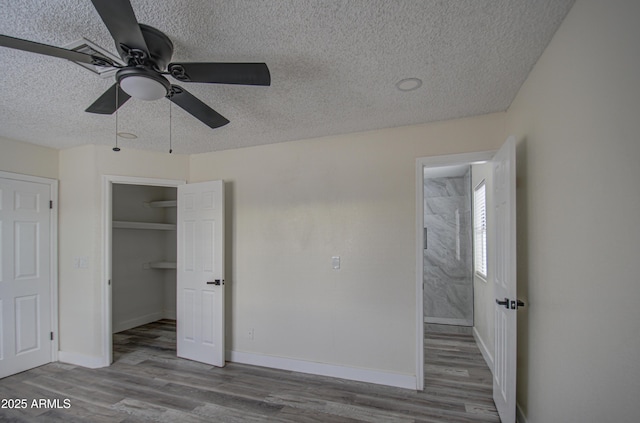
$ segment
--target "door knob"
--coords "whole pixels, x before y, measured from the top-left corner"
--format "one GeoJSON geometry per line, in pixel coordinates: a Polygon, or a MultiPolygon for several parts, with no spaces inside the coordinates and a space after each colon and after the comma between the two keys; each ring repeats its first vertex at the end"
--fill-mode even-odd
{"type": "Polygon", "coordinates": [[[218,279],[213,280],[215,281],[207,281],[206,284],[215,285],[217,286],[224,285],[224,280],[218,279]]]}
{"type": "Polygon", "coordinates": [[[496,299],[496,304],[505,306],[505,308],[509,309],[509,299],[505,297],[503,301],[496,299]]]}
{"type": "Polygon", "coordinates": [[[508,298],[504,298],[504,300],[502,300],[496,299],[496,304],[501,305],[502,305],[507,309],[511,309],[516,310],[525,306],[524,302],[520,300],[509,300],[508,298]]]}
{"type": "Polygon", "coordinates": [[[512,300],[511,303],[511,309],[517,310],[517,309],[525,306],[525,304],[523,301],[519,300],[512,300]]]}

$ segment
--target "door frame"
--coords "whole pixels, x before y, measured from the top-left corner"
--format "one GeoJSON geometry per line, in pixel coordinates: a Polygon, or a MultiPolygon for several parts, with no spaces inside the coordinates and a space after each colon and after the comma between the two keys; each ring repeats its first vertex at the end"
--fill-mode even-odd
{"type": "Polygon", "coordinates": [[[423,274],[424,258],[423,254],[424,236],[423,232],[424,222],[424,191],[423,187],[424,181],[424,167],[431,168],[455,165],[470,165],[489,162],[492,159],[496,151],[486,151],[416,158],[416,165],[416,239],[416,358],[416,389],[420,391],[424,390],[424,333],[423,274]]]}
{"type": "Polygon", "coordinates": [[[51,330],[54,334],[51,344],[51,352],[50,357],[52,362],[58,361],[59,340],[58,313],[58,180],[54,179],[10,172],[0,171],[0,178],[49,185],[50,199],[53,205],[51,209],[50,218],[50,243],[49,247],[50,263],[50,311],[51,330]]]}
{"type": "Polygon", "coordinates": [[[102,324],[102,337],[103,341],[102,356],[104,360],[103,366],[107,367],[111,365],[113,357],[112,334],[112,287],[110,282],[112,277],[112,184],[144,185],[148,186],[175,187],[186,184],[186,180],[161,179],[140,177],[107,175],[102,175],[102,222],[103,256],[104,270],[102,273],[102,324]]]}

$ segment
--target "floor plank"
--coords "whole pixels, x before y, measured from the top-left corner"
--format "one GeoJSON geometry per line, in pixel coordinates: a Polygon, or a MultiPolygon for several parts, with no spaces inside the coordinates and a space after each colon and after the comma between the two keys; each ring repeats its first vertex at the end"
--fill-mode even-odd
{"type": "Polygon", "coordinates": [[[195,422],[290,422],[294,423],[341,422],[392,422],[457,423],[500,422],[492,398],[492,382],[491,375],[472,337],[467,334],[426,331],[425,336],[425,388],[422,392],[232,363],[221,369],[208,365],[177,358],[175,354],[175,321],[162,320],[114,335],[114,364],[108,368],[90,369],[59,363],[53,363],[0,380],[0,398],[26,398],[30,404],[35,399],[70,400],[70,408],[50,408],[0,409],[0,421],[23,422],[195,422]]]}

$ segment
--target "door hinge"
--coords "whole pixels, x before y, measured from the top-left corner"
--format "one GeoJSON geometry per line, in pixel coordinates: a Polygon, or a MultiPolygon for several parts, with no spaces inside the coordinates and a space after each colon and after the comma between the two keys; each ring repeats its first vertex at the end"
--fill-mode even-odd
{"type": "Polygon", "coordinates": [[[49,201],[49,208],[52,209],[53,209],[53,201],[51,201],[53,200],[49,201]]]}
{"type": "Polygon", "coordinates": [[[52,332],[50,332],[50,340],[53,341],[54,339],[54,333],[52,332]]]}

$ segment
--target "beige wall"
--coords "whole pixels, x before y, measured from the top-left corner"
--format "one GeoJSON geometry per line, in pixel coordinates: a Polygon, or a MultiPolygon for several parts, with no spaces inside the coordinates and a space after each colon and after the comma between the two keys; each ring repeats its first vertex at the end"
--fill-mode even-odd
{"type": "Polygon", "coordinates": [[[638,264],[640,260],[640,53],[638,45],[640,38],[640,2],[635,0],[621,1],[578,0],[523,86],[507,113],[507,131],[518,137],[518,244],[519,292],[529,305],[519,316],[518,399],[529,423],[562,422],[637,422],[640,393],[640,280],[638,264]]]}
{"type": "Polygon", "coordinates": [[[100,253],[99,238],[101,233],[100,220],[101,216],[99,179],[95,171],[97,159],[94,146],[85,146],[60,151],[59,220],[59,312],[60,350],[91,356],[100,355],[101,342],[99,338],[101,329],[100,253]],[[88,257],[88,267],[83,269],[73,269],[73,257],[88,257]]]}
{"type": "MultiPolygon", "coordinates": [[[[227,332],[231,350],[413,375],[415,371],[415,161],[417,157],[495,149],[504,139],[504,113],[468,119],[190,156],[172,155],[125,149],[116,154],[108,147],[90,145],[53,152],[48,165],[60,168],[59,249],[60,358],[91,365],[99,365],[103,351],[103,291],[102,174],[168,179],[226,179],[227,183],[228,212],[227,277],[230,281],[227,332]],[[332,271],[330,259],[334,255],[342,256],[342,270],[332,271]],[[87,269],[73,269],[74,257],[87,257],[87,269]],[[246,335],[248,327],[255,328],[255,339],[251,342],[246,335]]],[[[22,143],[13,155],[23,154],[25,168],[36,174],[41,159],[28,155],[34,146],[22,143]]]]}
{"type": "Polygon", "coordinates": [[[54,179],[58,179],[58,150],[48,148],[22,142],[20,142],[0,137],[0,170],[4,171],[54,179]]]}
{"type": "Polygon", "coordinates": [[[186,180],[188,176],[188,156],[126,149],[116,153],[106,146],[88,145],[59,151],[60,162],[59,253],[59,322],[61,359],[73,356],[73,360],[89,363],[98,363],[103,350],[103,330],[102,307],[103,297],[102,282],[103,268],[102,195],[102,175],[114,175],[166,179],[186,180]],[[88,257],[88,269],[73,268],[73,257],[88,257]]]}
{"type": "Polygon", "coordinates": [[[226,180],[227,249],[227,347],[235,351],[377,370],[415,376],[416,199],[415,174],[417,157],[497,149],[504,140],[504,113],[468,119],[211,153],[190,156],[190,182],[220,179],[226,180]],[[331,270],[331,256],[341,256],[341,270],[331,270]],[[253,341],[246,335],[251,327],[255,330],[253,341]]]}

